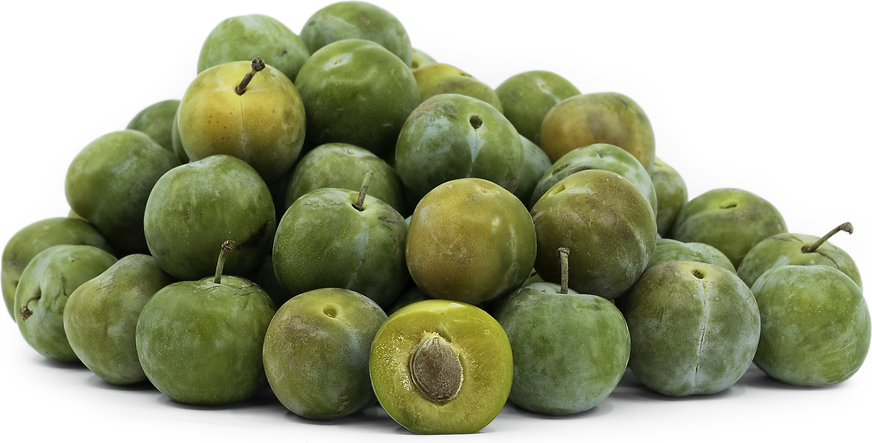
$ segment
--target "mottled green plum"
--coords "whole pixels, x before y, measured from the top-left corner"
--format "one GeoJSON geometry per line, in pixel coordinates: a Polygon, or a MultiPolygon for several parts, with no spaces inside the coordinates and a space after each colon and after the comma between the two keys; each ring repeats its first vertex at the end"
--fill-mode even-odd
{"type": "Polygon", "coordinates": [[[610,92],[575,95],[565,99],[550,109],[543,119],[540,134],[539,145],[554,162],[571,150],[597,143],[606,143],[618,146],[630,152],[648,171],[652,171],[655,157],[655,145],[654,134],[650,121],[641,107],[633,100],[622,94],[610,92]]]}
{"type": "Polygon", "coordinates": [[[18,309],[14,306],[15,293],[24,269],[36,255],[49,247],[63,244],[76,245],[88,245],[97,247],[110,253],[114,253],[112,246],[106,238],[91,224],[79,218],[63,217],[56,217],[35,222],[21,229],[12,236],[4,247],[2,255],[2,271],[0,275],[4,303],[12,319],[16,318],[18,309]]]}
{"type": "Polygon", "coordinates": [[[526,204],[528,208],[532,207],[530,201],[534,191],[539,181],[552,165],[551,161],[545,153],[536,145],[524,136],[520,136],[524,150],[524,156],[521,170],[518,179],[518,183],[514,193],[520,200],[526,204]]]}
{"type": "Polygon", "coordinates": [[[507,190],[489,181],[475,178],[464,178],[450,181],[436,187],[419,202],[411,218],[405,247],[407,264],[412,278],[420,289],[431,297],[455,300],[471,304],[476,304],[504,297],[521,285],[529,276],[536,258],[536,233],[529,213],[523,203],[507,190]]]}
{"type": "Polygon", "coordinates": [[[369,195],[359,204],[359,191],[335,188],[320,188],[304,195],[292,203],[278,225],[273,246],[273,263],[277,279],[284,290],[292,296],[316,289],[329,287],[350,289],[370,298],[386,309],[404,288],[409,278],[405,255],[407,228],[402,215],[389,205],[369,195]]]}
{"type": "Polygon", "coordinates": [[[198,405],[223,405],[247,399],[254,395],[265,379],[263,363],[263,344],[266,331],[276,309],[269,297],[259,286],[244,278],[220,275],[220,271],[214,276],[195,281],[184,281],[170,284],[153,295],[142,310],[136,326],[135,337],[137,354],[147,378],[160,391],[175,402],[198,405]]]}
{"type": "Polygon", "coordinates": [[[870,347],[870,312],[859,287],[846,275],[833,267],[816,265],[787,265],[773,268],[763,273],[751,287],[758,304],[762,323],[760,341],[753,363],[769,376],[786,383],[803,386],[822,386],[841,382],[851,377],[862,366],[870,347]]]}
{"type": "Polygon", "coordinates": [[[84,245],[58,245],[47,248],[35,256],[23,271],[16,293],[14,303],[17,325],[26,342],[35,350],[47,358],[62,361],[79,361],[66,336],[63,319],[65,306],[69,297],[79,286],[104,272],[118,260],[113,255],[97,247],[84,245]]]}
{"type": "Polygon", "coordinates": [[[299,70],[311,54],[301,38],[281,22],[269,16],[258,14],[229,17],[214,27],[201,47],[197,67],[197,75],[207,69],[227,62],[244,61],[249,62],[257,56],[283,73],[289,80],[294,81],[299,70]]]}
{"type": "Polygon", "coordinates": [[[123,130],[104,135],[91,142],[77,154],[68,168],[65,179],[65,193],[67,201],[72,209],[99,229],[113,245],[119,254],[147,251],[143,225],[143,217],[147,200],[153,187],[162,175],[179,164],[178,158],[142,132],[131,130],[123,130]]]}
{"type": "Polygon", "coordinates": [[[520,73],[508,78],[495,89],[503,107],[503,113],[521,134],[538,145],[541,127],[545,116],[549,110],[563,100],[582,93],[573,84],[556,73],[538,70],[520,73]]]}
{"type": "Polygon", "coordinates": [[[376,332],[387,317],[383,310],[371,299],[353,291],[335,288],[323,288],[300,294],[281,306],[273,318],[265,335],[263,347],[264,368],[268,382],[279,401],[293,413],[306,418],[318,420],[329,420],[352,414],[374,404],[376,400],[369,374],[369,353],[376,332]]]}
{"type": "Polygon", "coordinates": [[[721,188],[706,192],[690,200],[676,216],[669,237],[684,242],[696,242],[708,244],[717,248],[729,258],[734,267],[738,268],[742,260],[751,248],[759,242],[774,235],[787,232],[786,224],[780,213],[770,202],[748,191],[732,188],[721,188]]]}
{"type": "Polygon", "coordinates": [[[176,112],[173,121],[171,132],[172,151],[176,154],[181,164],[187,163],[190,161],[188,156],[183,147],[179,133],[178,125],[179,117],[178,112],[176,112]]]}
{"type": "Polygon", "coordinates": [[[602,143],[598,143],[589,146],[573,149],[554,162],[552,166],[541,176],[531,197],[530,206],[534,205],[552,186],[567,176],[580,171],[592,169],[598,169],[610,171],[618,174],[632,182],[642,193],[651,206],[656,216],[658,207],[656,191],[650,176],[641,163],[634,157],[623,149],[613,145],[602,143]]]}
{"type": "Polygon", "coordinates": [[[601,297],[568,291],[562,294],[559,284],[542,282],[523,286],[498,303],[494,316],[505,330],[512,347],[514,368],[510,400],[520,407],[535,412],[552,415],[566,415],[588,410],[596,406],[614,390],[625,371],[630,353],[630,335],[622,314],[613,303],[601,297]]]}
{"type": "Polygon", "coordinates": [[[345,143],[328,143],[315,148],[304,155],[295,167],[288,183],[284,204],[286,208],[303,195],[316,189],[324,188],[359,189],[368,170],[373,171],[373,176],[366,195],[375,197],[391,206],[404,216],[407,212],[405,191],[402,182],[393,168],[385,161],[368,150],[345,143]]]}
{"type": "Polygon", "coordinates": [[[801,234],[783,233],[762,240],[753,247],[742,260],[738,268],[738,274],[749,287],[753,286],[759,276],[770,269],[778,266],[791,265],[800,265],[809,266],[814,265],[829,266],[839,270],[848,276],[862,291],[862,281],[858,267],[852,258],[842,249],[827,242],[830,237],[840,231],[853,232],[853,226],[846,222],[822,237],[801,234]]]}
{"type": "Polygon", "coordinates": [[[622,298],[621,307],[629,329],[632,345],[628,366],[642,383],[652,390],[661,394],[675,397],[722,392],[737,382],[750,366],[756,350],[761,331],[760,326],[761,317],[754,295],[736,274],[717,266],[694,262],[670,261],[650,267],[622,298]]]}
{"type": "Polygon", "coordinates": [[[236,250],[227,258],[226,269],[230,275],[246,275],[259,267],[270,249],[276,225],[275,210],[270,192],[260,175],[249,165],[236,157],[225,155],[214,155],[172,169],[157,181],[145,207],[144,228],[149,251],[167,273],[181,280],[196,280],[214,273],[217,256],[224,241],[229,239],[236,243],[236,250]]]}
{"type": "Polygon", "coordinates": [[[574,252],[569,264],[569,287],[580,293],[597,295],[611,300],[617,298],[639,278],[654,252],[657,237],[655,216],[652,207],[638,188],[625,178],[611,171],[592,169],[571,174],[551,187],[533,207],[531,213],[536,229],[537,252],[535,268],[545,281],[559,283],[561,276],[560,258],[557,252],[562,246],[574,252]]]}
{"type": "Polygon", "coordinates": [[[382,324],[373,340],[369,363],[370,376],[377,399],[386,412],[399,424],[417,434],[442,434],[475,433],[489,424],[498,414],[506,403],[512,384],[512,349],[506,333],[497,321],[486,312],[472,305],[446,300],[433,299],[411,304],[395,312],[382,324]]]}
{"type": "Polygon", "coordinates": [[[300,32],[300,36],[307,46],[309,50],[313,54],[324,46],[340,40],[353,39],[361,39],[375,42],[395,55],[407,66],[412,66],[413,51],[408,33],[402,24],[394,15],[380,7],[367,2],[357,1],[344,1],[331,4],[315,12],[306,22],[300,32]]]}
{"type": "Polygon", "coordinates": [[[413,70],[413,75],[418,86],[419,91],[422,95],[431,89],[437,84],[446,79],[461,77],[472,77],[470,74],[455,66],[445,63],[432,63],[413,70]]]}
{"type": "Polygon", "coordinates": [[[173,153],[172,134],[172,128],[180,100],[171,99],[155,103],[147,107],[138,113],[128,124],[126,129],[137,130],[146,134],[165,149],[173,153]]]}
{"type": "Polygon", "coordinates": [[[393,152],[400,130],[409,114],[420,104],[420,96],[411,69],[393,54],[380,45],[366,40],[352,39],[338,41],[325,46],[312,54],[298,74],[296,85],[304,103],[307,121],[306,144],[312,147],[331,142],[349,143],[366,149],[383,158],[389,158],[393,152]]]}
{"type": "Polygon", "coordinates": [[[650,174],[650,177],[655,189],[657,197],[657,216],[658,234],[666,238],[669,234],[674,221],[678,213],[688,201],[688,193],[686,185],[680,174],[673,168],[655,156],[654,166],[650,174]]]}
{"type": "Polygon", "coordinates": [[[713,246],[702,243],[698,243],[690,242],[686,243],[670,239],[662,238],[657,240],[654,253],[649,262],[648,267],[667,261],[686,261],[706,263],[721,267],[731,272],[737,272],[729,258],[713,246]]]}
{"type": "Polygon", "coordinates": [[[101,274],[79,286],[68,298],[63,315],[64,330],[71,347],[79,359],[95,374],[110,383],[118,385],[126,385],[146,381],[146,376],[141,367],[137,353],[135,339],[136,326],[140,313],[148,300],[158,291],[176,280],[163,271],[151,256],[140,254],[131,254],[120,259],[101,274]]]}
{"type": "Polygon", "coordinates": [[[419,83],[419,90],[421,94],[421,100],[424,101],[436,95],[445,94],[457,94],[479,99],[491,105],[501,113],[503,112],[502,104],[496,92],[490,86],[472,76],[448,76],[440,80],[427,89],[421,89],[419,83]]]}
{"type": "Polygon", "coordinates": [[[478,178],[490,181],[512,192],[516,189],[523,164],[524,148],[520,137],[509,121],[492,106],[478,99],[455,94],[443,94],[432,97],[416,108],[404,123],[396,144],[396,170],[411,195],[420,198],[437,186],[451,180],[463,178],[478,178]]]}
{"type": "Polygon", "coordinates": [[[436,61],[433,57],[426,53],[418,49],[413,48],[413,54],[412,58],[411,69],[415,70],[421,68],[430,64],[436,63],[436,61]]]}

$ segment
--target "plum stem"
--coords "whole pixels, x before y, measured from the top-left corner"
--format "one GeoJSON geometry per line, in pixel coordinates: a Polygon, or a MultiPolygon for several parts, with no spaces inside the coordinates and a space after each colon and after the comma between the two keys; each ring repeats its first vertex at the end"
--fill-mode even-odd
{"type": "Polygon", "coordinates": [[[363,204],[367,194],[370,183],[374,174],[373,170],[368,170],[365,174],[358,196],[356,203],[353,204],[353,207],[359,211],[363,211],[363,204]]]}
{"type": "Polygon", "coordinates": [[[251,64],[252,70],[245,75],[240,84],[236,86],[235,91],[238,95],[243,95],[247,87],[254,76],[258,72],[265,68],[265,62],[261,58],[257,57],[253,59],[251,64]]]}
{"type": "Polygon", "coordinates": [[[41,298],[41,294],[38,293],[24,301],[23,305],[20,307],[19,312],[21,316],[22,321],[26,321],[33,315],[33,311],[28,307],[28,304],[41,298]]]}
{"type": "Polygon", "coordinates": [[[563,247],[558,249],[558,253],[560,257],[561,273],[560,294],[568,294],[568,290],[569,270],[568,262],[569,248],[563,247]]]}
{"type": "Polygon", "coordinates": [[[235,248],[235,243],[231,240],[227,240],[222,244],[216,268],[215,276],[214,281],[215,284],[220,284],[225,263],[226,259],[226,255],[230,252],[235,248]]]}
{"type": "Polygon", "coordinates": [[[849,222],[845,222],[830,231],[822,237],[816,242],[810,246],[804,246],[801,250],[805,253],[811,253],[816,252],[817,249],[831,237],[837,233],[841,231],[847,232],[852,235],[853,231],[853,225],[849,222]]]}

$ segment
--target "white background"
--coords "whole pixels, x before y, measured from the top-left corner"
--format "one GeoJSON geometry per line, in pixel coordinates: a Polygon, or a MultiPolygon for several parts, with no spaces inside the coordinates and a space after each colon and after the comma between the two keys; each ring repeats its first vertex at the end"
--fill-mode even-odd
{"type": "MultiPolygon", "coordinates": [[[[779,207],[791,232],[818,235],[847,220],[855,224],[855,235],[840,234],[832,242],[852,254],[869,286],[872,282],[872,231],[869,163],[872,91],[870,10],[864,2],[821,2],[557,1],[510,2],[445,0],[422,2],[375,1],[400,19],[410,34],[413,46],[466,71],[493,87],[512,75],[529,70],[550,70],[570,80],[583,92],[621,92],[644,108],[655,129],[658,157],[682,173],[691,197],[718,187],[737,187],[756,193],[779,207]]],[[[2,105],[0,109],[0,245],[30,222],[68,214],[63,185],[67,166],[82,147],[103,134],[124,128],[135,114],[153,102],[180,97],[195,75],[200,45],[214,26],[226,17],[255,13],[271,15],[298,33],[309,16],[328,2],[247,0],[196,2],[15,2],[5,6],[0,21],[2,105]]],[[[305,421],[286,411],[267,391],[247,403],[214,409],[176,405],[151,387],[119,388],[107,384],[82,367],[51,363],[27,346],[11,319],[0,319],[0,427],[4,441],[82,437],[98,441],[203,441],[383,441],[413,438],[378,408],[329,423],[305,421]]],[[[464,437],[478,441],[523,441],[564,437],[587,441],[697,441],[837,441],[869,438],[872,388],[872,363],[867,363],[851,380],[830,388],[802,389],[780,384],[753,368],[733,388],[714,396],[672,399],[650,393],[628,376],[606,401],[587,413],[557,419],[526,413],[510,405],[478,435],[464,437]]]]}

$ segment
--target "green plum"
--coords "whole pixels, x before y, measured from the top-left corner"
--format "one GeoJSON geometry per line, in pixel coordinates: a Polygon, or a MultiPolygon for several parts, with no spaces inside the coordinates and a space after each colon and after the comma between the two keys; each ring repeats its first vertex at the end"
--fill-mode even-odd
{"type": "Polygon", "coordinates": [[[622,299],[621,306],[629,329],[632,345],[628,366],[645,386],[658,393],[675,397],[722,392],[737,382],[750,366],[761,334],[760,324],[761,315],[752,292],[735,274],[723,268],[705,263],[676,261],[669,261],[653,266],[646,271],[622,299]]]}
{"type": "Polygon", "coordinates": [[[445,63],[432,63],[413,70],[413,74],[420,93],[423,95],[439,83],[446,79],[461,77],[472,77],[471,75],[455,66],[445,63]]]}
{"type": "Polygon", "coordinates": [[[405,286],[409,278],[404,249],[407,231],[402,215],[385,202],[365,193],[373,174],[368,173],[360,192],[347,189],[331,188],[316,189],[294,201],[283,216],[276,231],[273,249],[273,262],[276,276],[283,289],[292,296],[315,289],[329,287],[349,289],[361,293],[386,308],[394,301],[405,286]]]}
{"type": "Polygon", "coordinates": [[[563,100],[582,93],[573,84],[564,78],[552,72],[540,71],[529,71],[517,74],[507,79],[497,87],[495,91],[502,104],[504,114],[515,127],[521,135],[538,144],[543,120],[548,111],[563,100]]]}
{"type": "Polygon", "coordinates": [[[589,146],[573,149],[554,162],[552,166],[541,176],[533,192],[530,202],[530,206],[534,205],[552,186],[567,176],[579,171],[593,169],[607,170],[619,174],[633,183],[643,194],[651,206],[656,216],[658,207],[656,191],[650,176],[643,166],[638,160],[623,149],[613,145],[602,143],[598,143],[589,146]]]}
{"type": "Polygon", "coordinates": [[[687,243],[665,238],[657,239],[654,253],[649,262],[648,267],[667,261],[686,261],[706,263],[721,267],[736,274],[736,270],[729,258],[713,246],[702,243],[689,242],[687,243]]]}
{"type": "Polygon", "coordinates": [[[670,238],[684,242],[696,242],[708,244],[717,248],[729,258],[734,267],[738,268],[743,258],[754,245],[763,240],[774,235],[787,232],[786,224],[780,213],[770,202],[748,191],[732,188],[721,188],[708,191],[690,200],[676,216],[671,231],[670,238]]]}
{"type": "Polygon", "coordinates": [[[769,376],[786,383],[803,386],[822,386],[841,382],[851,377],[862,366],[870,347],[870,312],[860,288],[845,274],[831,266],[811,265],[786,265],[772,268],[760,275],[752,287],[759,308],[761,320],[761,333],[754,364],[769,376]]]}
{"type": "Polygon", "coordinates": [[[376,399],[369,375],[369,355],[374,336],[387,316],[375,302],[359,293],[345,289],[323,288],[307,292],[294,297],[279,308],[271,322],[264,338],[263,351],[264,368],[268,382],[279,401],[293,413],[309,419],[330,420],[357,412],[375,403],[376,399]]]}
{"type": "Polygon", "coordinates": [[[560,259],[556,251],[563,246],[575,252],[569,266],[569,287],[580,293],[597,295],[612,300],[618,297],[636,281],[645,269],[654,251],[657,237],[655,216],[652,207],[638,188],[625,178],[611,171],[592,169],[571,174],[551,187],[533,207],[531,212],[536,232],[537,252],[535,268],[546,282],[560,282],[560,259]]]}
{"type": "Polygon", "coordinates": [[[418,69],[431,64],[436,63],[435,59],[426,53],[416,48],[412,48],[413,52],[412,61],[410,68],[414,70],[418,69]]]}
{"type": "Polygon", "coordinates": [[[78,358],[93,372],[101,378],[112,384],[123,385],[138,383],[147,379],[140,364],[136,349],[135,337],[136,325],[144,305],[156,292],[175,281],[161,269],[153,257],[141,254],[131,254],[120,259],[101,274],[79,286],[68,298],[63,315],[64,330],[70,345],[78,358]]]}
{"type": "Polygon", "coordinates": [[[419,199],[435,187],[450,180],[472,177],[488,180],[512,192],[516,189],[523,162],[524,150],[520,137],[509,121],[492,106],[478,99],[455,94],[443,94],[432,97],[416,108],[404,123],[396,144],[396,170],[410,194],[419,199]]]}
{"type": "Polygon", "coordinates": [[[306,132],[307,113],[298,90],[285,74],[258,57],[251,61],[239,61],[229,62],[207,69],[200,73],[188,87],[182,99],[178,112],[178,130],[181,144],[190,160],[195,161],[217,154],[232,155],[248,163],[269,183],[276,181],[290,169],[301,153],[306,132]]]}
{"type": "Polygon", "coordinates": [[[56,245],[48,248],[37,254],[22,272],[14,301],[17,325],[26,342],[35,350],[47,358],[62,361],[79,361],[65,334],[63,318],[65,306],[70,296],[79,286],[104,272],[118,260],[106,251],[93,246],[83,245],[56,245]]]}
{"type": "Polygon", "coordinates": [[[475,433],[489,424],[498,414],[506,402],[512,385],[512,349],[506,333],[497,321],[483,310],[465,303],[434,299],[410,304],[392,314],[380,327],[373,340],[369,363],[370,376],[377,399],[386,412],[399,424],[417,434],[442,434],[475,433]]]}
{"type": "Polygon", "coordinates": [[[524,156],[521,170],[519,174],[517,185],[514,194],[530,208],[533,205],[529,203],[532,197],[534,191],[539,181],[546,172],[552,165],[551,161],[545,153],[540,148],[527,138],[521,135],[520,137],[524,148],[524,156]]]}
{"type": "Polygon", "coordinates": [[[143,216],[147,200],[152,189],[163,174],[179,164],[178,158],[158,144],[147,135],[135,130],[123,130],[104,135],[90,143],[77,154],[68,168],[65,180],[65,190],[66,198],[72,209],[99,229],[121,255],[147,250],[143,227],[143,216]]]}
{"type": "Polygon", "coordinates": [[[331,43],[314,52],[301,69],[295,82],[304,103],[307,121],[306,140],[308,145],[315,146],[331,142],[349,143],[366,149],[383,158],[387,158],[392,154],[397,138],[405,120],[420,102],[420,96],[411,69],[393,54],[378,44],[367,40],[351,39],[331,43]]]}
{"type": "Polygon", "coordinates": [[[367,2],[357,1],[343,1],[330,4],[314,13],[306,22],[300,32],[300,36],[307,46],[309,50],[313,54],[324,46],[340,40],[355,39],[361,39],[375,42],[397,56],[406,66],[412,67],[413,51],[407,31],[399,20],[389,12],[378,6],[367,2]]]}
{"type": "Polygon", "coordinates": [[[372,170],[374,174],[366,195],[375,197],[391,206],[401,214],[407,214],[405,192],[402,182],[393,168],[385,161],[366,149],[344,143],[329,143],[317,147],[304,155],[294,169],[287,185],[286,198],[282,201],[286,208],[303,195],[315,189],[332,187],[346,189],[359,189],[367,170],[372,170]]]}
{"type": "Polygon", "coordinates": [[[420,301],[433,299],[416,286],[414,286],[403,291],[398,297],[390,306],[386,311],[386,315],[390,315],[402,308],[410,304],[420,301]]]}
{"type": "Polygon", "coordinates": [[[219,23],[209,34],[201,47],[197,67],[198,75],[209,68],[228,62],[249,61],[256,57],[262,58],[265,62],[282,72],[289,80],[294,81],[299,70],[311,54],[301,38],[281,22],[267,15],[252,14],[227,18],[219,23]]]}
{"type": "Polygon", "coordinates": [[[18,314],[14,304],[15,293],[24,269],[36,255],[49,247],[63,244],[95,246],[110,253],[114,253],[112,246],[106,238],[91,224],[79,218],[65,217],[56,217],[35,222],[21,229],[12,236],[4,247],[2,255],[2,272],[1,276],[3,300],[13,321],[18,314]]]}
{"type": "Polygon", "coordinates": [[[491,87],[479,80],[471,76],[461,76],[450,76],[442,79],[427,89],[421,89],[419,83],[419,90],[421,94],[421,100],[424,101],[436,95],[445,94],[457,94],[479,99],[489,104],[502,114],[503,110],[502,105],[497,94],[491,87]]]}
{"type": "Polygon", "coordinates": [[[232,250],[233,241],[223,243],[214,276],[194,281],[183,281],[171,284],[156,292],[142,309],[135,330],[136,351],[147,379],[160,391],[175,402],[197,405],[223,405],[247,399],[254,395],[265,379],[263,363],[263,346],[265,334],[276,309],[268,295],[257,285],[245,278],[222,275],[226,253],[232,250]]]}
{"type": "Polygon", "coordinates": [[[225,155],[214,155],[172,169],[158,180],[148,199],[145,210],[144,227],[149,251],[167,273],[181,280],[195,280],[210,275],[214,270],[216,254],[225,239],[234,240],[238,250],[227,259],[228,274],[245,275],[257,269],[270,249],[276,225],[275,210],[269,189],[260,176],[251,166],[236,157],[225,155]]]}
{"type": "Polygon", "coordinates": [[[181,164],[188,163],[190,160],[181,142],[181,138],[179,134],[178,124],[179,120],[179,115],[176,111],[173,121],[171,132],[172,152],[174,152],[178,158],[181,164]]]}
{"type": "Polygon", "coordinates": [[[550,109],[543,119],[540,134],[539,145],[554,162],[571,150],[597,143],[607,143],[623,148],[632,154],[649,172],[653,170],[655,154],[655,143],[653,130],[647,115],[637,103],[625,95],[611,92],[576,95],[565,99],[550,109]]]}
{"type": "Polygon", "coordinates": [[[663,237],[668,236],[676,216],[683,206],[687,204],[688,200],[688,193],[686,185],[680,174],[673,168],[655,156],[654,166],[651,172],[650,177],[655,189],[657,197],[657,217],[658,233],[663,237]]]}
{"type": "Polygon", "coordinates": [[[536,234],[529,212],[520,200],[502,187],[483,179],[467,178],[449,181],[430,191],[418,204],[411,218],[405,247],[408,269],[416,285],[429,296],[475,304],[504,297],[521,285],[530,274],[536,257],[536,234]]]}
{"type": "Polygon", "coordinates": [[[138,130],[146,134],[168,151],[173,152],[172,135],[172,128],[178,108],[180,100],[171,99],[155,103],[147,107],[138,113],[128,124],[126,129],[138,130]]]}
{"type": "Polygon", "coordinates": [[[277,279],[273,263],[272,254],[266,255],[261,266],[254,277],[254,282],[262,288],[270,297],[273,301],[275,306],[281,306],[292,297],[284,290],[277,279]]]}
{"type": "Polygon", "coordinates": [[[781,233],[765,239],[756,244],[742,260],[738,268],[738,274],[749,287],[753,286],[758,277],[771,268],[786,265],[815,265],[830,266],[841,271],[853,280],[862,291],[862,282],[859,270],[851,257],[844,250],[826,242],[830,237],[840,231],[853,233],[853,226],[849,223],[844,223],[820,238],[813,236],[801,234],[781,233]]]}
{"type": "Polygon", "coordinates": [[[606,398],[615,388],[625,372],[630,354],[630,335],[622,314],[613,303],[599,296],[578,293],[553,283],[541,282],[522,286],[499,303],[494,315],[506,332],[512,347],[514,368],[510,400],[524,409],[550,415],[565,415],[589,410],[606,398]]]}

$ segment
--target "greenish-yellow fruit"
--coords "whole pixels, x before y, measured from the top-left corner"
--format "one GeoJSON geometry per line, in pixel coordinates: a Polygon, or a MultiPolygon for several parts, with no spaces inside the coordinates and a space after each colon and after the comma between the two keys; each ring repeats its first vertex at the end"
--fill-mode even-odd
{"type": "Polygon", "coordinates": [[[95,246],[110,253],[114,253],[112,246],[100,232],[91,224],[81,219],[66,217],[56,217],[35,222],[21,229],[12,236],[4,247],[2,255],[2,274],[0,274],[0,283],[5,304],[12,319],[17,316],[17,310],[14,306],[15,293],[24,269],[37,254],[50,247],[63,244],[95,246]]]}
{"type": "Polygon", "coordinates": [[[466,178],[447,182],[435,188],[420,201],[411,218],[406,245],[406,258],[411,276],[419,288],[431,297],[455,300],[473,304],[503,297],[521,285],[529,276],[536,258],[536,235],[530,215],[523,203],[505,189],[489,181],[475,178],[466,178]]]}
{"type": "Polygon", "coordinates": [[[503,113],[521,134],[537,144],[540,142],[540,132],[543,120],[549,110],[563,100],[582,93],[572,83],[557,74],[547,71],[527,71],[510,77],[497,87],[495,91],[502,103],[503,113]]]}
{"type": "Polygon", "coordinates": [[[344,1],[333,3],[315,12],[306,22],[300,32],[300,37],[306,44],[309,50],[313,54],[324,46],[337,41],[351,39],[361,39],[375,42],[395,55],[408,67],[412,64],[413,51],[408,33],[402,24],[394,15],[382,8],[371,3],[359,1],[344,1]]]}
{"type": "Polygon", "coordinates": [[[369,369],[373,388],[380,404],[397,423],[417,434],[440,434],[475,433],[489,424],[498,414],[508,398],[512,381],[512,350],[506,333],[497,321],[484,311],[472,305],[445,300],[426,300],[409,305],[397,311],[382,324],[374,338],[369,361],[369,369]]]}
{"type": "Polygon", "coordinates": [[[178,108],[180,100],[165,100],[151,105],[139,112],[128,124],[127,129],[137,130],[146,134],[164,148],[173,153],[172,136],[172,127],[178,108]]]}
{"type": "Polygon", "coordinates": [[[64,329],[71,347],[79,359],[93,372],[111,384],[124,385],[146,381],[146,376],[141,367],[136,350],[135,333],[139,315],[146,303],[156,292],[175,281],[163,271],[151,256],[140,254],[132,254],[122,258],[96,277],[80,285],[68,298],[63,315],[64,329]]]}
{"type": "Polygon", "coordinates": [[[179,135],[181,144],[190,160],[195,161],[217,154],[231,155],[249,163],[269,184],[277,180],[292,167],[302,149],[306,128],[306,112],[296,87],[282,72],[258,59],[251,61],[228,62],[205,70],[198,75],[185,92],[179,108],[179,135]],[[243,83],[243,78],[249,78],[249,83],[243,83]]]}
{"type": "Polygon", "coordinates": [[[597,143],[608,143],[622,148],[630,152],[649,172],[653,169],[655,154],[655,145],[654,134],[650,121],[641,107],[634,101],[623,94],[608,92],[583,94],[567,98],[550,109],[543,119],[540,134],[539,145],[554,162],[571,150],[597,143]]]}
{"type": "Polygon", "coordinates": [[[282,72],[289,80],[294,81],[299,70],[310,55],[308,48],[300,37],[279,21],[269,16],[258,14],[252,14],[227,18],[218,24],[207,37],[200,51],[197,67],[198,74],[211,67],[229,62],[240,61],[250,61],[258,56],[266,63],[282,72]]]}
{"type": "Polygon", "coordinates": [[[369,374],[369,354],[373,339],[378,329],[387,317],[383,310],[369,298],[350,290],[333,288],[322,288],[298,295],[281,306],[273,318],[264,338],[263,357],[266,376],[272,390],[283,405],[296,414],[309,419],[328,420],[346,416],[372,405],[376,400],[369,374]]]}
{"type": "Polygon", "coordinates": [[[413,53],[412,62],[410,66],[413,71],[415,70],[431,64],[436,63],[436,61],[433,57],[422,51],[413,47],[413,53]]]}
{"type": "Polygon", "coordinates": [[[68,203],[72,209],[99,229],[120,253],[141,252],[147,249],[143,227],[143,218],[146,202],[154,185],[163,174],[179,164],[177,157],[143,133],[135,130],[124,130],[110,133],[102,136],[90,143],[78,153],[69,166],[65,180],[65,192],[68,203]]]}
{"type": "Polygon", "coordinates": [[[14,301],[17,325],[26,342],[35,350],[49,359],[64,361],[79,361],[66,336],[63,318],[66,303],[69,297],[79,286],[104,272],[117,261],[115,257],[103,250],[92,246],[80,245],[58,245],[47,248],[35,256],[27,266],[21,276],[14,301]]]}

